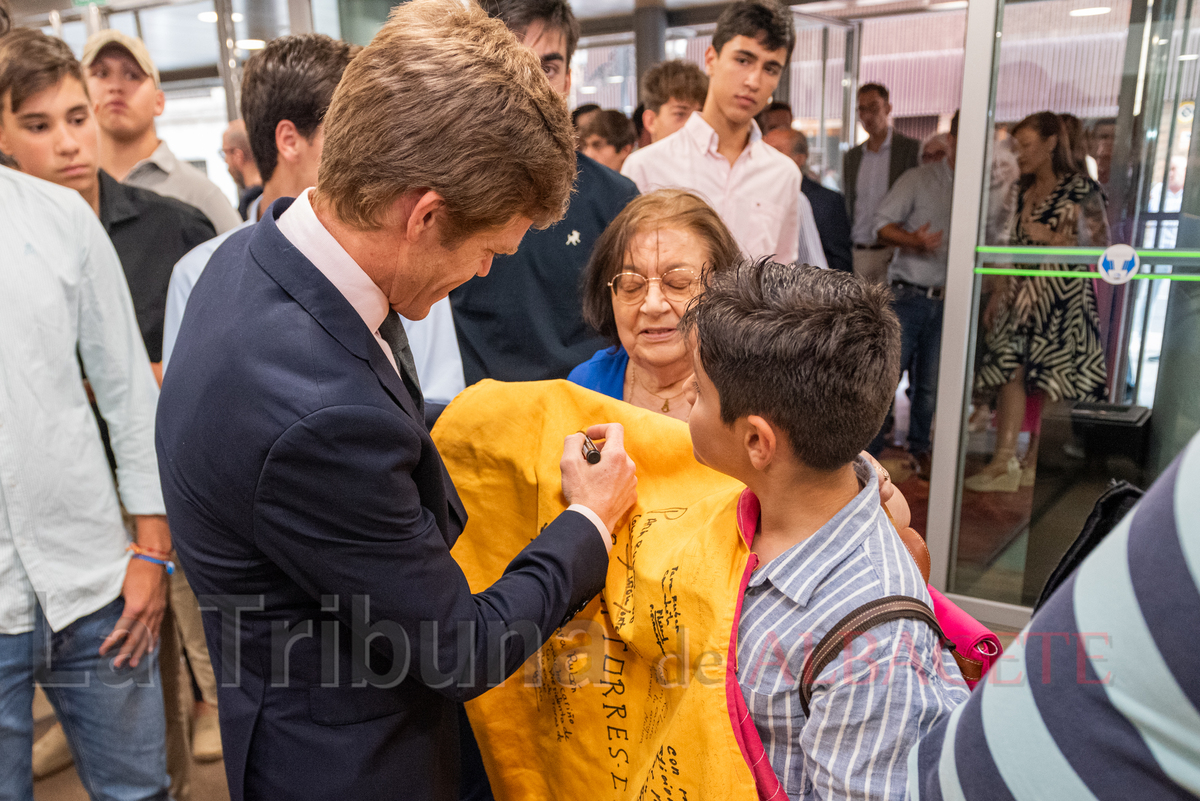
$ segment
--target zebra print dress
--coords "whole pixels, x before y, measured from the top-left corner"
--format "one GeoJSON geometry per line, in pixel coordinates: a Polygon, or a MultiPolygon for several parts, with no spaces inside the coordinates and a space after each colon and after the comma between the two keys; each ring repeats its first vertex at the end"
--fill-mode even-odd
{"type": "MultiPolygon", "coordinates": [[[[1017,368],[1024,366],[1026,393],[1043,393],[1048,399],[1101,400],[1105,394],[1107,374],[1093,283],[1090,279],[1056,277],[1054,273],[1070,269],[1068,265],[1047,263],[1036,266],[1047,274],[1035,277],[1009,277],[1003,291],[1003,305],[985,336],[985,352],[977,374],[976,387],[981,393],[993,393],[1008,382],[1017,368]]],[[[1043,201],[1029,208],[1025,202],[1025,193],[1017,190],[1010,240],[1011,246],[1108,246],[1109,236],[1103,192],[1086,174],[1065,175],[1043,201]]]]}

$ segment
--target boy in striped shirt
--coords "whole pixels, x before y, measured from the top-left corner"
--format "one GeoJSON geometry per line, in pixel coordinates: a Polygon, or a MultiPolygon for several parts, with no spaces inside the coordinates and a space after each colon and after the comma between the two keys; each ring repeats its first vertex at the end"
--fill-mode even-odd
{"type": "Polygon", "coordinates": [[[738,629],[738,680],[781,790],[791,799],[901,799],[905,792],[908,751],[922,735],[966,700],[969,694],[951,655],[925,623],[906,618],[883,624],[850,642],[843,654],[815,677],[809,715],[803,713],[798,689],[804,661],[817,642],[849,612],[873,599],[902,594],[932,604],[918,569],[882,509],[874,469],[858,454],[872,439],[888,409],[899,376],[900,330],[886,290],[839,272],[759,261],[714,274],[706,291],[687,313],[682,326],[694,336],[695,395],[689,423],[697,460],[745,483],[761,509],[751,549],[758,563],[747,588],[738,629]]]}

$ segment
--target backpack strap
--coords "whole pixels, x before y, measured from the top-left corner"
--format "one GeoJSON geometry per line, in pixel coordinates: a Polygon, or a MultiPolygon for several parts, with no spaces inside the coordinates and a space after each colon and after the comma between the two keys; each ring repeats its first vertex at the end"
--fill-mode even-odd
{"type": "Polygon", "coordinates": [[[943,632],[932,610],[920,600],[907,596],[896,595],[873,600],[853,610],[837,623],[821,640],[806,658],[802,671],[800,690],[800,699],[805,718],[809,717],[814,680],[853,640],[877,626],[899,619],[915,619],[925,622],[936,634],[944,647],[954,651],[957,646],[943,632]]]}

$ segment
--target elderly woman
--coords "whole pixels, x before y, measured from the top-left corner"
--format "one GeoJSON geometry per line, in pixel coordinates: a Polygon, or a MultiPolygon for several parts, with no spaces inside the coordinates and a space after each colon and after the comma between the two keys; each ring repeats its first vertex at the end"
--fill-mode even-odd
{"type": "Polygon", "coordinates": [[[676,327],[688,303],[701,290],[704,271],[727,268],[738,261],[741,253],[729,231],[714,210],[694,194],[678,189],[665,189],[642,195],[630,202],[600,237],[583,279],[583,305],[585,320],[612,344],[570,372],[571,381],[604,394],[685,421],[691,409],[687,394],[693,372],[690,349],[676,327]]]}
{"type": "MultiPolygon", "coordinates": [[[[715,211],[699,197],[684,190],[664,189],[639,196],[629,203],[600,236],[582,281],[584,319],[612,344],[573,370],[567,378],[574,383],[643,408],[686,421],[690,413],[694,372],[689,345],[676,328],[689,302],[702,290],[705,273],[733,268],[742,258],[736,242],[715,211]]],[[[879,473],[881,496],[899,529],[909,525],[910,511],[903,495],[895,490],[887,470],[864,451],[879,473]]]]}

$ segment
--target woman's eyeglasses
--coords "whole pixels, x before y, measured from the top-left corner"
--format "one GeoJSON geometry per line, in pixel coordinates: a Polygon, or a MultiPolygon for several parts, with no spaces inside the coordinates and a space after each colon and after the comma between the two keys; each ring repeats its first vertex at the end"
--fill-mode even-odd
{"type": "Polygon", "coordinates": [[[651,282],[659,282],[662,294],[670,301],[685,302],[690,301],[695,293],[697,277],[690,269],[677,268],[668,271],[659,278],[648,278],[636,272],[620,272],[608,284],[616,300],[628,304],[639,303],[646,297],[651,282]]]}

